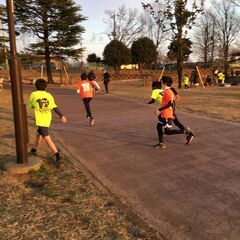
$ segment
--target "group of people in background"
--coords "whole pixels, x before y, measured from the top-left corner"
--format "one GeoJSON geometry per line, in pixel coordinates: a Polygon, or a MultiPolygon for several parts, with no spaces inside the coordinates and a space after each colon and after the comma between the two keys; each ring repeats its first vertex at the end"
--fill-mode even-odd
{"type": "MultiPolygon", "coordinates": [[[[215,69],[213,72],[213,76],[211,77],[209,73],[207,76],[204,82],[204,86],[210,86],[214,84],[216,84],[219,86],[224,86],[225,82],[225,77],[224,73],[220,70],[215,69]]],[[[184,85],[184,89],[188,89],[195,86],[199,86],[199,82],[197,72],[195,69],[193,69],[190,75],[190,78],[189,76],[186,72],[184,75],[183,80],[184,85]]]]}

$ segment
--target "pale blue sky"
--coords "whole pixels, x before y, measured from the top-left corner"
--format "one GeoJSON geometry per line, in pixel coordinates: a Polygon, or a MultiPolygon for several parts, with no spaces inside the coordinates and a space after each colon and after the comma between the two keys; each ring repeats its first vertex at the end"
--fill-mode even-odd
{"type": "Polygon", "coordinates": [[[76,2],[82,7],[82,11],[83,15],[88,17],[88,20],[83,23],[83,24],[86,29],[86,33],[82,35],[84,39],[83,44],[87,51],[86,51],[85,55],[92,53],[96,53],[97,55],[101,56],[103,50],[105,45],[109,42],[109,40],[106,35],[103,34],[106,28],[106,26],[103,21],[105,17],[104,10],[113,10],[124,4],[125,4],[127,8],[136,8],[141,9],[141,2],[146,2],[148,1],[136,0],[120,0],[116,1],[104,0],[77,0],[76,2]],[[92,39],[95,34],[95,40],[92,39]]]}
{"type": "MultiPolygon", "coordinates": [[[[103,21],[105,17],[104,10],[113,10],[124,4],[128,7],[133,8],[137,8],[141,9],[141,2],[148,2],[141,0],[119,0],[115,1],[107,0],[75,0],[77,4],[79,4],[82,8],[82,14],[89,19],[81,24],[85,27],[86,31],[83,35],[83,45],[86,49],[85,56],[91,53],[97,53],[97,55],[101,56],[103,50],[105,45],[110,41],[106,36],[107,35],[102,34],[105,30],[106,26],[103,21]],[[96,35],[94,42],[93,40],[93,36],[96,35]]],[[[0,0],[0,4],[6,5],[6,0],[0,0]]],[[[19,44],[18,48],[21,49],[22,45],[19,40],[19,44]]]]}

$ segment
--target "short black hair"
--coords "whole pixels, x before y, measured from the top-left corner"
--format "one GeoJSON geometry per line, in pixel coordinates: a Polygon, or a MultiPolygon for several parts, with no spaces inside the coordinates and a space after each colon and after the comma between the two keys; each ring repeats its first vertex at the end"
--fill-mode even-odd
{"type": "Polygon", "coordinates": [[[81,79],[83,80],[87,80],[88,77],[86,72],[82,72],[84,73],[81,73],[81,79]]]}
{"type": "Polygon", "coordinates": [[[156,83],[158,82],[154,81],[152,83],[152,88],[155,89],[156,87],[156,83]]]}
{"type": "Polygon", "coordinates": [[[156,84],[156,89],[161,89],[162,87],[162,83],[159,81],[157,81],[156,84]]]}
{"type": "Polygon", "coordinates": [[[159,81],[153,81],[152,84],[152,89],[161,89],[162,87],[162,83],[159,81]]]}
{"type": "Polygon", "coordinates": [[[39,79],[37,79],[35,83],[36,89],[42,91],[44,91],[46,89],[47,85],[47,81],[41,78],[39,79]]]}
{"type": "Polygon", "coordinates": [[[171,86],[173,82],[172,78],[169,76],[163,76],[162,79],[163,84],[165,84],[169,87],[171,87],[171,86]]]}

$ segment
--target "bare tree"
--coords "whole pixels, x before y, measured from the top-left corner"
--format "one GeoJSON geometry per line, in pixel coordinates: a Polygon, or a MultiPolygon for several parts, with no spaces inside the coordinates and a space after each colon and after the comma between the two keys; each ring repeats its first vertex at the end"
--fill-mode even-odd
{"type": "Polygon", "coordinates": [[[166,9],[165,4],[164,2],[158,1],[159,2],[154,2],[150,4],[148,3],[146,4],[142,3],[143,8],[144,10],[144,14],[142,14],[143,21],[145,22],[145,31],[149,38],[152,39],[158,51],[160,44],[170,35],[168,34],[171,29],[170,25],[165,13],[166,9]]]}
{"type": "Polygon", "coordinates": [[[199,54],[200,58],[204,63],[205,68],[210,61],[212,65],[213,64],[215,55],[216,43],[216,29],[215,31],[216,25],[216,21],[214,16],[210,11],[206,11],[202,17],[201,18],[194,33],[194,41],[193,39],[195,49],[198,54],[199,54]]]}
{"type": "Polygon", "coordinates": [[[240,7],[240,0],[231,0],[232,3],[237,6],[240,7]]]}
{"type": "Polygon", "coordinates": [[[131,43],[144,35],[143,28],[144,30],[144,25],[140,16],[137,9],[130,9],[132,8],[127,9],[125,5],[121,5],[116,11],[106,10],[105,11],[106,16],[107,14],[107,19],[103,20],[107,26],[106,33],[110,40],[117,40],[123,43],[128,47],[131,43]]]}
{"type": "Polygon", "coordinates": [[[232,0],[221,0],[221,4],[214,4],[213,8],[214,8],[216,12],[215,14],[216,18],[217,34],[221,47],[223,50],[223,54],[224,70],[226,74],[228,69],[228,64],[229,55],[231,48],[232,45],[239,35],[240,31],[240,17],[237,11],[236,10],[237,7],[230,1],[232,0]]]}

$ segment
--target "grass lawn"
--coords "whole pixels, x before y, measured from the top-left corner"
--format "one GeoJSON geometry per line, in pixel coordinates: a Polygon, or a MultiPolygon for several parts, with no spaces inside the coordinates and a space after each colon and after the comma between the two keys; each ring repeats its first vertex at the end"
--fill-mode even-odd
{"type": "MultiPolygon", "coordinates": [[[[67,159],[63,159],[62,164],[58,167],[54,164],[54,160],[50,151],[44,143],[39,150],[39,154],[44,160],[44,164],[38,172],[33,171],[28,174],[15,176],[3,171],[0,169],[0,214],[1,218],[0,231],[0,238],[6,240],[13,240],[17,239],[30,240],[41,239],[92,240],[96,239],[100,240],[116,240],[121,239],[128,240],[154,240],[163,239],[148,228],[134,220],[131,215],[122,210],[105,194],[98,190],[86,176],[74,167],[67,159]]],[[[9,90],[3,90],[0,94],[0,166],[9,159],[15,158],[15,146],[11,98],[9,90]]],[[[33,142],[34,136],[36,131],[31,113],[29,113],[29,128],[30,142],[33,142]]],[[[28,95],[24,95],[26,100],[28,95]]]]}
{"type": "MultiPolygon", "coordinates": [[[[227,88],[220,88],[216,86],[208,87],[204,89],[200,87],[194,88],[189,89],[191,90],[178,90],[179,94],[181,98],[177,104],[177,109],[189,112],[207,116],[219,119],[224,119],[226,120],[240,123],[240,86],[234,86],[227,88]]],[[[127,97],[138,99],[142,102],[146,102],[146,103],[150,100],[151,92],[151,86],[145,87],[143,85],[140,81],[132,82],[124,82],[119,81],[117,82],[110,82],[109,86],[111,93],[127,97]]]]}

